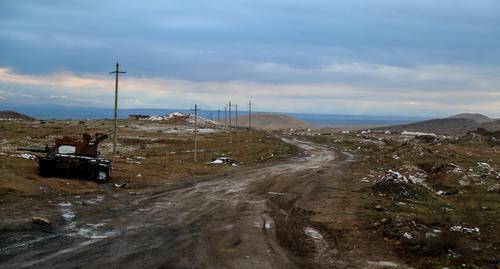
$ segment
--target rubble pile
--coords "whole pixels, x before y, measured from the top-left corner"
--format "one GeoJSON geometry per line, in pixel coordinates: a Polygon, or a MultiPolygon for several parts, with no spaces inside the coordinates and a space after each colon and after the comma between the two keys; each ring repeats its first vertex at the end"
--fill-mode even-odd
{"type": "Polygon", "coordinates": [[[373,192],[379,195],[386,196],[393,196],[405,198],[409,198],[418,199],[422,198],[426,196],[426,191],[423,187],[419,185],[415,178],[409,178],[396,171],[388,170],[380,180],[380,181],[372,187],[373,192]]]}
{"type": "MultiPolygon", "coordinates": [[[[195,120],[194,114],[187,114],[179,112],[173,112],[163,116],[157,115],[142,115],[139,117],[135,117],[136,119],[144,121],[164,121],[169,123],[182,124],[194,124],[195,120]]],[[[197,116],[197,125],[203,127],[209,128],[213,128],[222,126],[221,122],[211,120],[203,117],[197,116]]]]}

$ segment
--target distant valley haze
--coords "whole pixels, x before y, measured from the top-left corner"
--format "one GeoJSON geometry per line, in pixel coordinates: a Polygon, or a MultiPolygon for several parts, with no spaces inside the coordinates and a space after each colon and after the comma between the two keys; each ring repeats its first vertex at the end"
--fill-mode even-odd
{"type": "Polygon", "coordinates": [[[145,4],[134,1],[69,1],[3,0],[0,4],[0,110],[15,107],[51,116],[56,105],[64,117],[82,112],[81,108],[91,108],[108,113],[114,102],[114,76],[110,74],[116,62],[128,73],[120,76],[119,109],[191,109],[196,103],[205,111],[221,109],[230,100],[243,110],[251,99],[257,111],[293,113],[402,117],[404,122],[448,116],[464,112],[484,114],[493,117],[500,117],[500,14],[500,2],[488,0],[468,1],[445,0],[437,2],[428,0],[416,1],[369,0],[353,1],[227,1],[149,1],[145,4]]]}

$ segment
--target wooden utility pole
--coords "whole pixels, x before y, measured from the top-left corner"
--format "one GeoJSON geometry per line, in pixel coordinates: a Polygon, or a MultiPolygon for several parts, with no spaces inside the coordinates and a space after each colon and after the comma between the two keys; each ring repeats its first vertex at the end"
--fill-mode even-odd
{"type": "Polygon", "coordinates": [[[232,115],[231,111],[232,105],[230,100],[229,102],[229,106],[228,104],[229,110],[229,128],[231,128],[232,124],[231,119],[232,115]]]}
{"type": "Polygon", "coordinates": [[[227,105],[225,105],[224,116],[224,128],[227,128],[227,105]]]}
{"type": "Polygon", "coordinates": [[[194,161],[196,164],[197,160],[197,126],[197,112],[199,109],[197,108],[197,104],[195,104],[194,111],[194,161]]]}
{"type": "Polygon", "coordinates": [[[251,128],[251,108],[252,104],[250,100],[248,103],[248,107],[249,111],[248,116],[249,117],[248,120],[249,126],[248,124],[249,131],[251,128]]]}
{"type": "Polygon", "coordinates": [[[117,120],[118,114],[117,116],[118,102],[118,88],[119,74],[121,73],[123,74],[127,72],[121,71],[119,69],[119,64],[117,61],[115,71],[110,72],[110,74],[115,74],[115,91],[114,110],[114,127],[113,146],[113,154],[117,154],[117,120]]]}
{"type": "Polygon", "coordinates": [[[231,119],[232,115],[231,110],[232,105],[230,100],[229,102],[229,106],[228,104],[229,108],[229,143],[232,143],[232,125],[231,119]]]}

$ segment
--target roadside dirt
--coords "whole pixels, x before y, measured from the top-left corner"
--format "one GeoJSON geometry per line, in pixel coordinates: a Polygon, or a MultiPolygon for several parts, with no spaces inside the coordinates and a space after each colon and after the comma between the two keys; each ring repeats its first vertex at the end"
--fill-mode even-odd
{"type": "Polygon", "coordinates": [[[374,268],[393,267],[400,264],[387,247],[368,237],[362,227],[358,212],[359,203],[351,177],[357,176],[350,165],[353,156],[313,142],[285,139],[287,143],[293,144],[304,149],[307,155],[270,165],[243,168],[215,178],[199,177],[168,185],[147,189],[138,194],[110,187],[100,195],[86,194],[70,197],[64,196],[43,205],[33,201],[25,201],[24,206],[31,205],[56,221],[50,226],[42,227],[29,224],[19,225],[4,225],[0,242],[0,268],[100,268],[104,267],[123,268],[319,268],[374,268]]]}

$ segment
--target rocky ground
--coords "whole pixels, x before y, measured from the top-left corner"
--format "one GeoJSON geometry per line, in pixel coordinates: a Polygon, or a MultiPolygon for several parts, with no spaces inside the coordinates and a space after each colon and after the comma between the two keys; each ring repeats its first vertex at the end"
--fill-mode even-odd
{"type": "Polygon", "coordinates": [[[500,187],[500,159],[496,153],[500,149],[495,139],[474,135],[456,137],[414,133],[362,132],[317,133],[310,130],[278,132],[249,132],[243,129],[235,130],[231,134],[217,126],[208,125],[200,131],[198,162],[193,162],[192,125],[177,122],[130,120],[120,122],[119,154],[111,154],[111,141],[106,141],[100,151],[114,163],[110,183],[100,184],[85,180],[38,177],[36,162],[31,154],[15,151],[18,146],[43,146],[64,135],[110,131],[111,121],[0,121],[0,216],[0,268],[26,267],[51,268],[115,266],[121,268],[397,268],[497,268],[499,263],[498,249],[500,240],[498,230],[500,187]],[[230,163],[211,164],[217,158],[229,158],[236,161],[235,166],[230,163]]]}
{"type": "Polygon", "coordinates": [[[500,203],[500,144],[493,138],[474,134],[458,137],[406,132],[406,135],[388,133],[384,131],[374,132],[365,132],[310,136],[313,141],[343,148],[358,157],[356,163],[358,176],[355,180],[361,183],[359,191],[362,197],[365,217],[363,226],[367,233],[377,235],[395,250],[398,257],[408,264],[418,268],[500,268],[500,235],[499,231],[500,203]]]}

